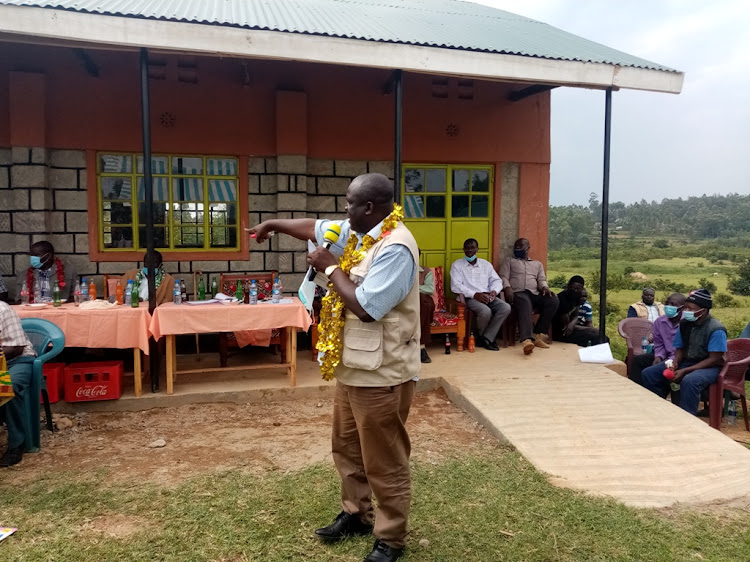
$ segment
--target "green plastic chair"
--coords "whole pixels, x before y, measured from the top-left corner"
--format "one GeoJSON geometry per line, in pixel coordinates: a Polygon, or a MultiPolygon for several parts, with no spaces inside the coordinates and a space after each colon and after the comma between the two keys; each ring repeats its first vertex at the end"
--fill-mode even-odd
{"type": "Polygon", "coordinates": [[[33,360],[33,372],[30,385],[24,399],[27,417],[26,430],[26,452],[38,452],[40,448],[40,392],[44,398],[45,412],[47,419],[47,424],[51,429],[51,413],[46,385],[43,375],[43,364],[57,356],[65,348],[65,336],[61,329],[53,323],[44,319],[24,318],[21,322],[23,329],[31,342],[37,355],[33,360]]]}

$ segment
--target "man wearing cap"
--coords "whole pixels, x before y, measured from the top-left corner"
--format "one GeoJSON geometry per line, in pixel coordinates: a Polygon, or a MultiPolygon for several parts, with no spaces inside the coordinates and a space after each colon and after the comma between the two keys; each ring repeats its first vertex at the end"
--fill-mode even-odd
{"type": "Polygon", "coordinates": [[[642,386],[665,398],[670,389],[670,382],[680,385],[680,407],[693,415],[697,415],[701,393],[717,380],[718,375],[724,363],[724,354],[727,350],[727,334],[726,329],[721,322],[711,316],[712,298],[710,292],[705,289],[696,289],[687,297],[679,327],[674,338],[675,354],[674,358],[675,372],[672,382],[662,375],[667,365],[664,361],[642,371],[642,386]]]}

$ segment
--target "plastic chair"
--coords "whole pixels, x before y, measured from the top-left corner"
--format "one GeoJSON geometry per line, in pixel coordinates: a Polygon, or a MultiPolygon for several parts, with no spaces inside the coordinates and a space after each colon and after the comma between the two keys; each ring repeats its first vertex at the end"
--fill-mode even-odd
{"type": "Polygon", "coordinates": [[[649,320],[642,318],[627,318],[620,321],[618,325],[618,334],[626,340],[627,348],[627,356],[625,362],[628,372],[633,357],[642,354],[642,340],[645,336],[651,342],[653,328],[652,324],[649,320]]]}
{"type": "Polygon", "coordinates": [[[748,419],[748,414],[745,387],[745,374],[750,364],[750,339],[735,339],[727,341],[726,361],[715,383],[709,387],[709,425],[715,429],[720,429],[723,412],[722,404],[725,390],[739,394],[741,401],[746,430],[750,432],[750,423],[748,419]]]}
{"type": "Polygon", "coordinates": [[[40,447],[39,406],[40,391],[44,401],[45,414],[47,419],[47,427],[52,431],[52,423],[51,412],[47,390],[43,375],[43,364],[57,356],[65,348],[65,336],[61,329],[51,322],[46,320],[33,318],[25,318],[20,320],[24,331],[35,349],[37,356],[33,361],[33,372],[30,386],[24,399],[27,416],[26,431],[26,442],[27,452],[38,452],[40,447]]]}

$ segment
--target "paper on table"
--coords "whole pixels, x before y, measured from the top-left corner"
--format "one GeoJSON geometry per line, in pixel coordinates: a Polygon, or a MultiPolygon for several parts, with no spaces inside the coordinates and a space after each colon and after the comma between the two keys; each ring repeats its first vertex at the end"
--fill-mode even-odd
{"type": "Polygon", "coordinates": [[[213,300],[220,301],[234,301],[238,300],[236,297],[227,295],[223,293],[218,293],[214,295],[213,300]]]}
{"type": "Polygon", "coordinates": [[[215,299],[210,299],[206,300],[190,300],[183,304],[194,305],[203,305],[207,304],[218,303],[219,301],[215,299]]]}
{"type": "Polygon", "coordinates": [[[583,348],[578,350],[581,362],[586,363],[597,363],[604,364],[613,363],[614,360],[609,343],[606,343],[583,348]]]}

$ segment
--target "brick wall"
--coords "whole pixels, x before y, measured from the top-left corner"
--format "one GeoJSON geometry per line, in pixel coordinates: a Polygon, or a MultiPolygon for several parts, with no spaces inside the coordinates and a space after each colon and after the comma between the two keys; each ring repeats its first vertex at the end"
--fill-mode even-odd
{"type": "MultiPolygon", "coordinates": [[[[87,231],[98,224],[93,216],[89,222],[87,210],[86,158],[84,151],[15,147],[11,149],[0,149],[0,270],[13,297],[16,292],[16,275],[29,267],[28,248],[34,242],[47,239],[54,245],[57,255],[66,263],[72,263],[80,275],[93,276],[101,290],[101,274],[118,274],[141,264],[134,262],[90,262],[87,231]]],[[[281,156],[269,158],[249,157],[248,178],[250,226],[270,218],[345,218],[345,192],[351,180],[361,173],[378,172],[393,178],[393,162],[308,159],[304,156],[281,156]]],[[[306,243],[278,235],[260,246],[251,240],[251,252],[248,261],[205,260],[199,261],[165,262],[165,270],[184,280],[192,292],[192,271],[201,270],[205,273],[266,271],[277,270],[287,293],[295,292],[306,270],[306,243]]]]}

